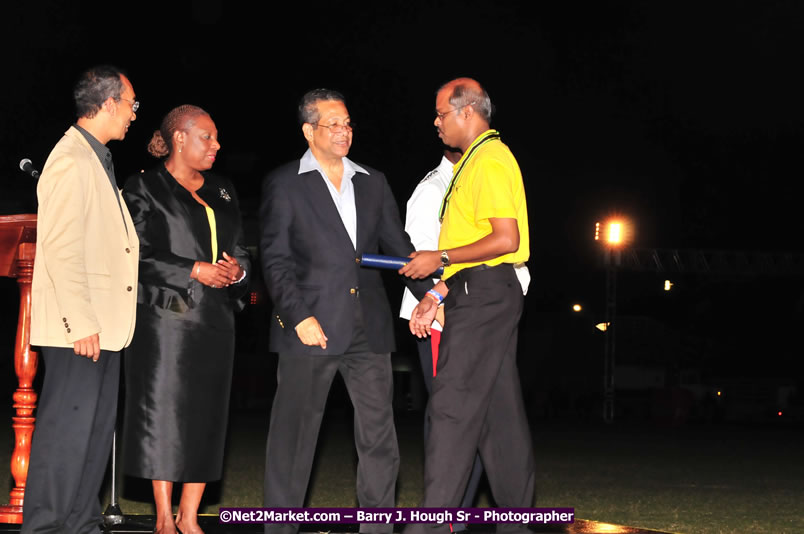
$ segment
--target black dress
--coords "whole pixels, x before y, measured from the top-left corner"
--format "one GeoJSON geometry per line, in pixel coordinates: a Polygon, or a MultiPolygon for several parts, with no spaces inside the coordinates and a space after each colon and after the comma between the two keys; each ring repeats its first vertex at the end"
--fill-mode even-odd
{"type": "MultiPolygon", "coordinates": [[[[123,436],[124,470],[127,474],[149,479],[190,482],[204,482],[221,478],[234,352],[234,310],[247,288],[247,279],[226,288],[213,289],[189,278],[195,261],[212,261],[211,229],[206,211],[170,174],[163,165],[154,170],[133,176],[126,182],[123,193],[139,236],[141,249],[136,326],[132,342],[124,354],[126,392],[123,436]]],[[[215,212],[218,260],[224,251],[236,258],[247,272],[251,269],[247,252],[242,243],[241,216],[234,188],[229,181],[210,173],[202,173],[206,181],[197,193],[215,212]]]]}

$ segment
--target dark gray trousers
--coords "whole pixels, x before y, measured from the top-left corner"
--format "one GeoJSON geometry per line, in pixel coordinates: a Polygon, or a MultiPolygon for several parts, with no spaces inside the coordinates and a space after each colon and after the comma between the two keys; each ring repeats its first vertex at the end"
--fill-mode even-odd
{"type": "MultiPolygon", "coordinates": [[[[362,326],[358,324],[349,351],[341,356],[313,356],[294,354],[279,354],[277,391],[273,403],[266,450],[264,507],[303,507],[309,480],[321,421],[332,381],[336,372],[341,373],[354,408],[354,437],[358,458],[356,493],[360,507],[395,507],[395,488],[400,459],[392,409],[393,379],[389,353],[379,354],[370,352],[362,326]]],[[[296,534],[299,524],[265,524],[266,534],[296,534]]],[[[362,524],[359,532],[377,534],[390,534],[394,525],[362,524]]]]}
{"type": "MultiPolygon", "coordinates": [[[[455,274],[445,301],[446,324],[441,340],[437,370],[427,412],[431,427],[426,444],[423,508],[458,507],[464,494],[477,450],[479,450],[495,501],[499,507],[532,507],[535,485],[535,471],[532,443],[526,416],[516,362],[518,323],[522,312],[523,296],[512,265],[502,265],[494,268],[455,274]]],[[[448,525],[408,524],[404,534],[448,532],[448,525]]],[[[524,530],[524,525],[500,525],[497,531],[524,530]]]]}
{"type": "Polygon", "coordinates": [[[23,510],[23,523],[20,533],[69,533],[74,534],[97,533],[102,519],[98,496],[109,458],[116,417],[119,384],[120,356],[118,352],[102,351],[98,361],[75,355],[72,348],[40,347],[45,366],[44,382],[36,414],[36,426],[33,437],[23,510]]]}
{"type": "MultiPolygon", "coordinates": [[[[432,372],[433,365],[432,364],[433,352],[430,338],[417,339],[417,345],[421,367],[422,367],[424,383],[429,396],[431,394],[433,377],[432,372]]],[[[481,458],[478,453],[475,457],[468,483],[463,497],[460,504],[460,508],[468,508],[473,506],[477,492],[478,487],[483,473],[483,467],[481,458]]],[[[424,440],[426,444],[429,435],[430,427],[430,420],[425,413],[424,430],[424,440]]],[[[467,526],[463,523],[452,523],[453,532],[465,531],[467,526]]],[[[455,438],[460,438],[460,436],[455,436],[455,438]]]]}

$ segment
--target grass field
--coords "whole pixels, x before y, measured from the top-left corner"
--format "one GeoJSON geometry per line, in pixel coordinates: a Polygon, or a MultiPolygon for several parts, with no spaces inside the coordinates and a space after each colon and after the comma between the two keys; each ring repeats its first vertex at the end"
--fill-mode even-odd
{"type": "MultiPolygon", "coordinates": [[[[532,425],[537,463],[537,506],[574,507],[579,518],[680,533],[804,533],[804,430],[800,428],[732,425],[664,427],[626,424],[605,425],[534,421],[532,425]]],[[[232,420],[224,480],[210,487],[203,510],[213,514],[219,506],[259,506],[261,502],[264,443],[267,430],[266,414],[240,414],[232,420]]],[[[322,431],[308,502],[310,506],[354,506],[355,461],[349,412],[329,410],[322,431]]],[[[398,506],[416,506],[421,496],[422,473],[421,428],[419,412],[399,415],[397,423],[402,459],[398,488],[398,506]]],[[[148,484],[126,477],[120,503],[125,514],[152,513],[148,484]]],[[[487,490],[479,498],[478,506],[490,505],[491,498],[487,490]]]]}
{"type": "MultiPolygon", "coordinates": [[[[712,424],[689,424],[676,427],[617,422],[613,425],[537,419],[531,422],[537,466],[537,506],[575,507],[577,518],[682,533],[804,533],[804,426],[712,424]]],[[[260,399],[264,406],[239,411],[231,417],[223,482],[209,485],[202,511],[215,514],[219,506],[261,506],[265,441],[268,423],[268,398],[260,399]]],[[[332,395],[324,422],[308,496],[308,506],[356,506],[354,494],[356,459],[352,444],[351,409],[344,395],[332,395]]],[[[422,494],[422,412],[399,410],[396,417],[401,454],[401,465],[397,491],[398,506],[417,506],[422,494]]],[[[12,483],[8,466],[15,439],[11,427],[11,393],[16,385],[11,369],[4,370],[2,382],[9,403],[1,408],[0,429],[0,478],[10,490],[12,483]]],[[[125,514],[153,514],[149,482],[125,477],[118,489],[121,506],[125,514]]],[[[265,370],[250,374],[263,385],[271,373],[265,370]]],[[[488,490],[480,494],[477,506],[492,504],[488,490]]],[[[104,490],[104,504],[109,500],[109,483],[104,490]]]]}

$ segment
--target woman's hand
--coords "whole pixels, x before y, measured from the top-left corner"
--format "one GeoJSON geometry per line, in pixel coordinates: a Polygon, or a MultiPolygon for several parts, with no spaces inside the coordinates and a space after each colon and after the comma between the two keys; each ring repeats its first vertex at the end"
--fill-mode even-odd
{"type": "Polygon", "coordinates": [[[245,273],[236,258],[229,256],[225,250],[222,254],[224,259],[219,259],[217,265],[226,271],[226,274],[230,281],[230,283],[237,283],[242,279],[245,273]]]}
{"type": "Polygon", "coordinates": [[[209,287],[216,288],[226,287],[232,283],[227,269],[218,264],[214,264],[207,262],[203,262],[197,261],[194,266],[190,277],[197,280],[201,283],[209,287]]]}

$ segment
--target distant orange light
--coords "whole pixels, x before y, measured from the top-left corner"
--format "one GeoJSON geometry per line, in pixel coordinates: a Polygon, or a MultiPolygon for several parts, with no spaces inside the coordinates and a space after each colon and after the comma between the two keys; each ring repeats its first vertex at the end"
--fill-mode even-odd
{"type": "Polygon", "coordinates": [[[720,397],[721,395],[721,391],[717,391],[717,396],[720,397]]]}
{"type": "Polygon", "coordinates": [[[595,230],[595,241],[601,241],[606,245],[612,247],[617,247],[629,244],[633,238],[633,229],[631,224],[626,218],[620,217],[615,217],[602,223],[596,221],[595,230]]]}
{"type": "Polygon", "coordinates": [[[574,304],[572,308],[574,312],[578,312],[582,311],[582,306],[579,304],[574,304]]]}
{"type": "Polygon", "coordinates": [[[618,245],[622,243],[623,239],[623,227],[622,223],[618,222],[610,222],[607,231],[606,240],[609,244],[614,245],[618,245]]]}
{"type": "Polygon", "coordinates": [[[593,522],[589,522],[594,524],[594,532],[610,534],[623,534],[629,532],[631,528],[618,525],[603,523],[593,522]]]}

